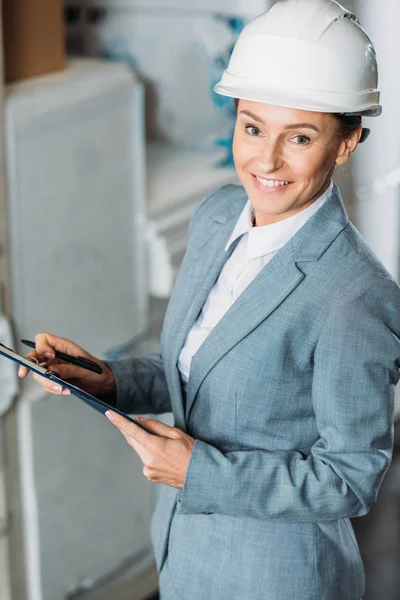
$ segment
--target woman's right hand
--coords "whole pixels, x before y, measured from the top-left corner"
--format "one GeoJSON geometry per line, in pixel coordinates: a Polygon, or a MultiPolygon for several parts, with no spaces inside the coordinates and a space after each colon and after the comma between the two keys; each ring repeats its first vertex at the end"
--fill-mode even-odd
{"type": "MultiPolygon", "coordinates": [[[[32,357],[36,359],[41,363],[45,363],[43,366],[58,373],[61,378],[95,396],[113,396],[116,391],[116,385],[114,376],[110,368],[102,361],[94,357],[70,340],[52,335],[48,333],[40,333],[35,336],[36,349],[27,354],[28,358],[32,357]],[[62,352],[71,356],[86,358],[97,363],[101,366],[103,373],[98,374],[83,368],[74,365],[55,357],[55,350],[62,352]]],[[[31,373],[33,377],[47,392],[58,395],[70,395],[69,390],[60,387],[49,380],[35,373],[31,373]]],[[[24,378],[29,374],[29,370],[25,367],[20,366],[18,373],[19,378],[24,378]]]]}

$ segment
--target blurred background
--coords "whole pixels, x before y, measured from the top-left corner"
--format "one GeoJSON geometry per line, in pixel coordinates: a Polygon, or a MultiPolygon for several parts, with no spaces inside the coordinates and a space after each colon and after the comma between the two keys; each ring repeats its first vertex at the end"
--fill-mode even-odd
{"type": "MultiPolygon", "coordinates": [[[[235,40],[245,24],[275,2],[263,0],[2,0],[2,59],[3,83],[0,98],[0,341],[26,355],[19,338],[33,339],[39,330],[70,338],[98,357],[112,359],[158,351],[159,336],[171,287],[186,248],[188,222],[195,206],[208,191],[223,184],[237,182],[230,149],[234,122],[234,102],[211,91],[227,64],[235,40]]],[[[157,598],[157,578],[149,534],[149,524],[159,487],[143,478],[141,461],[103,417],[73,397],[66,400],[44,394],[31,380],[19,382],[12,361],[0,360],[0,600],[148,600],[157,598]]],[[[354,11],[377,47],[384,114],[378,119],[364,119],[373,132],[367,142],[357,149],[352,163],[335,173],[349,216],[392,275],[400,280],[400,132],[397,128],[400,86],[396,65],[400,56],[400,6],[398,0],[343,0],[342,4],[354,11]]],[[[367,516],[353,521],[367,573],[367,600],[400,598],[400,463],[397,448],[378,501],[367,516]]],[[[172,425],[171,414],[159,417],[172,425]]]]}

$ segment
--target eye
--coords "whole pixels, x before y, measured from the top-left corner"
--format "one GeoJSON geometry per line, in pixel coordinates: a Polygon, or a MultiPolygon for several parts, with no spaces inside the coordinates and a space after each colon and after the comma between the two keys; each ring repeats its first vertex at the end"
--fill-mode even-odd
{"type": "Polygon", "coordinates": [[[256,137],[260,135],[261,133],[260,129],[258,127],[251,125],[247,125],[245,128],[249,133],[251,136],[256,137]]]}
{"type": "Polygon", "coordinates": [[[309,137],[308,136],[299,134],[300,135],[297,135],[292,139],[300,141],[294,143],[297,145],[304,145],[311,141],[309,137]]]}

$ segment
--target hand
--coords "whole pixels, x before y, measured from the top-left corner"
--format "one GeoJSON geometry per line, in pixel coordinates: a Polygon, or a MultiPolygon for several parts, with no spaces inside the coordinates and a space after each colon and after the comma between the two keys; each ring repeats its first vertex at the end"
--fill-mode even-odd
{"type": "MultiPolygon", "coordinates": [[[[94,395],[99,396],[106,394],[112,394],[116,388],[115,380],[112,371],[102,361],[94,357],[70,340],[52,335],[47,333],[39,333],[35,337],[36,350],[29,352],[28,358],[32,357],[36,359],[41,363],[45,363],[43,366],[58,373],[61,378],[77,386],[94,395]],[[72,356],[80,356],[96,362],[102,367],[103,373],[100,375],[83,368],[73,365],[55,357],[55,350],[60,351],[72,356]]],[[[70,395],[69,390],[64,389],[47,379],[35,373],[31,373],[33,377],[47,392],[58,395],[70,395]]],[[[21,366],[18,372],[19,378],[24,378],[31,372],[26,368],[21,366]]]]}
{"type": "Polygon", "coordinates": [[[157,435],[152,435],[118,414],[108,410],[106,415],[113,424],[117,427],[131,447],[136,451],[143,463],[143,473],[150,481],[165,484],[179,489],[183,489],[187,470],[195,441],[192,437],[177,428],[171,427],[157,420],[150,420],[138,417],[139,421],[147,428],[157,435]]]}

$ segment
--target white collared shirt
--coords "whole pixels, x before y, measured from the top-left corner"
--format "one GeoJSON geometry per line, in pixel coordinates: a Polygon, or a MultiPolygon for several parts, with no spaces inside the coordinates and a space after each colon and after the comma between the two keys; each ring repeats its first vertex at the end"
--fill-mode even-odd
{"type": "Polygon", "coordinates": [[[333,190],[333,181],[322,196],[309,206],[293,216],[278,222],[262,226],[253,227],[253,209],[249,199],[248,200],[225,247],[226,252],[237,238],[241,238],[222,270],[205,303],[199,316],[190,331],[179,356],[178,365],[181,377],[184,383],[188,381],[191,361],[193,356],[209,334],[239,296],[249,285],[267,263],[271,260],[278,250],[286,244],[308,220],[327,200],[333,190]]]}

